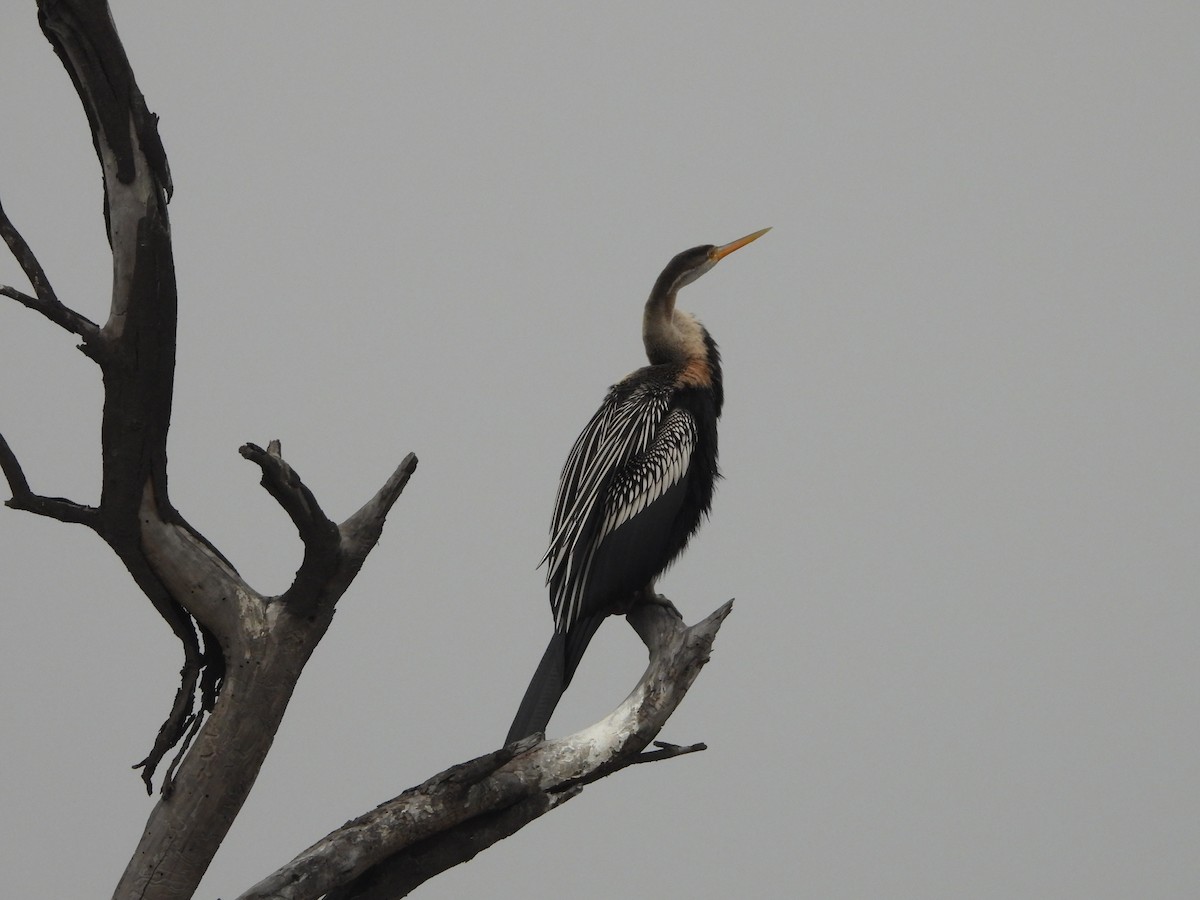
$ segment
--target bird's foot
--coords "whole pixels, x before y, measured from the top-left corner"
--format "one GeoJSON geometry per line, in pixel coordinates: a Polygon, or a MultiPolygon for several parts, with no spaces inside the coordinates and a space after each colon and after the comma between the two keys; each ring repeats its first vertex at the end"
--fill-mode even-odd
{"type": "Polygon", "coordinates": [[[638,593],[635,597],[634,603],[632,604],[631,609],[642,605],[652,605],[662,607],[677,619],[682,620],[682,615],[670,599],[654,591],[651,585],[638,593]]]}

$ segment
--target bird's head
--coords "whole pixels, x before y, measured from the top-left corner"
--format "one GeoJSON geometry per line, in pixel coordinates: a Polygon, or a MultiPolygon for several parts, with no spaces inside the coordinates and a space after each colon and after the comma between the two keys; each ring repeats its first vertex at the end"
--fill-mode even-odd
{"type": "Polygon", "coordinates": [[[771,228],[765,228],[726,244],[717,246],[708,244],[695,247],[679,253],[669,262],[660,275],[650,297],[664,297],[674,295],[678,290],[694,281],[710,270],[724,257],[752,242],[766,233],[771,228]]]}
{"type": "Polygon", "coordinates": [[[692,282],[711,269],[724,257],[757,239],[771,229],[766,228],[723,245],[702,245],[679,253],[670,261],[657,280],[646,304],[643,322],[643,337],[648,359],[653,364],[703,357],[708,352],[704,329],[691,315],[675,309],[675,298],[678,290],[692,282]]]}

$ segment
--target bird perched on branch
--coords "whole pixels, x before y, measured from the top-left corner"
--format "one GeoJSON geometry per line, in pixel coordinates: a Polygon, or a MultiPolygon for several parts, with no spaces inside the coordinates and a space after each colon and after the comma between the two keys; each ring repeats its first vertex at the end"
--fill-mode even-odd
{"type": "Polygon", "coordinates": [[[573,446],[562,471],[551,525],[550,546],[544,558],[555,631],[517,712],[506,743],[543,731],[599,625],[607,615],[626,613],[637,600],[653,598],[653,582],[682,551],[708,511],[717,477],[717,423],[723,404],[722,372],[717,344],[693,316],[675,307],[677,293],[729,254],[767,233],[766,228],[722,246],[704,245],[684,251],[671,260],[656,281],[644,308],[643,339],[649,363],[614,385],[573,446]]]}

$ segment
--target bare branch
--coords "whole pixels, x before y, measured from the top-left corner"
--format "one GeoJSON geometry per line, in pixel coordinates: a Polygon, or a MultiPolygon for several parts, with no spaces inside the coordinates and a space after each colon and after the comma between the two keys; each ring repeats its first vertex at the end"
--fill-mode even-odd
{"type": "Polygon", "coordinates": [[[42,314],[52,322],[90,342],[99,336],[99,327],[88,319],[68,308],[59,301],[43,269],[32,250],[16,228],[0,204],[0,233],[13,256],[17,260],[35,292],[34,297],[8,286],[0,286],[0,294],[9,297],[42,314]]]}
{"type": "Polygon", "coordinates": [[[85,342],[85,351],[94,356],[93,344],[99,336],[99,326],[80,314],[67,307],[56,299],[48,300],[26,294],[7,285],[0,285],[0,295],[6,296],[41,314],[55,324],[66,330],[82,337],[85,342]]]}
{"type": "Polygon", "coordinates": [[[26,241],[13,224],[0,203],[0,234],[18,262],[40,300],[57,302],[57,298],[42,267],[26,241]]]}
{"type": "Polygon", "coordinates": [[[510,836],[537,818],[579,794],[583,787],[575,786],[555,793],[539,793],[497,812],[481,815],[428,839],[415,843],[403,853],[389,858],[343,887],[335,889],[326,894],[324,900],[390,900],[406,896],[419,885],[448,869],[472,859],[480,852],[495,843],[510,836]]]}
{"type": "Polygon", "coordinates": [[[324,513],[314,495],[291,466],[282,458],[280,441],[272,440],[266,450],[252,443],[244,444],[239,451],[242,456],[258,465],[262,471],[261,484],[287,513],[297,528],[304,547],[304,558],[292,585],[284,595],[289,598],[312,600],[325,585],[336,569],[341,538],[337,526],[324,513]]]}
{"type": "Polygon", "coordinates": [[[44,496],[32,493],[18,460],[2,435],[0,435],[0,468],[6,477],[13,495],[5,504],[11,508],[30,512],[68,523],[83,524],[95,529],[99,526],[99,512],[96,508],[79,504],[64,498],[44,496]]]}
{"type": "Polygon", "coordinates": [[[695,752],[700,752],[708,749],[707,744],[702,742],[690,745],[679,745],[655,740],[654,745],[658,750],[643,753],[633,760],[634,764],[646,763],[688,754],[695,752]]]}
{"type": "Polygon", "coordinates": [[[637,762],[677,707],[709,658],[712,644],[723,622],[733,608],[731,599],[695,626],[687,627],[672,604],[659,602],[638,604],[626,617],[648,644],[650,663],[638,684],[622,704],[605,719],[566,738],[546,742],[527,755],[536,756],[545,776],[541,786],[545,790],[560,789],[566,785],[590,783],[637,762]]]}
{"type": "Polygon", "coordinates": [[[296,526],[303,541],[307,544],[311,541],[336,540],[336,526],[324,513],[312,492],[305,486],[297,473],[281,456],[281,443],[273,439],[266,450],[252,443],[244,444],[239,451],[242,456],[258,465],[262,471],[261,484],[288,514],[296,526]]]}
{"type": "Polygon", "coordinates": [[[629,697],[607,718],[569,737],[548,742],[532,736],[463,766],[455,767],[336,830],[241,896],[240,900],[314,900],[342,885],[347,886],[329,896],[338,900],[395,898],[436,874],[469,858],[555,806],[557,795],[573,796],[585,785],[636,763],[676,756],[704,748],[660,744],[658,752],[642,753],[678,706],[709,656],[714,638],[732,607],[731,600],[694,627],[685,626],[669,603],[641,603],[628,615],[648,641],[651,656],[648,668],[629,697]]]}
{"type": "Polygon", "coordinates": [[[418,461],[414,454],[408,453],[388,480],[368,502],[340,526],[346,552],[364,558],[380,537],[386,516],[398,498],[417,467],[418,461]]]}
{"type": "Polygon", "coordinates": [[[266,450],[250,442],[240,448],[241,455],[260,466],[263,474],[261,483],[287,513],[297,528],[305,548],[304,559],[293,583],[281,598],[292,603],[336,602],[356,575],[366,557],[378,541],[387,515],[416,469],[417,457],[409,453],[377,493],[339,527],[327,517],[313,494],[295,471],[282,457],[280,441],[271,441],[266,450]]]}
{"type": "Polygon", "coordinates": [[[239,900],[251,900],[317,898],[367,869],[370,865],[410,845],[459,824],[473,814],[507,808],[535,794],[535,787],[516,778],[500,779],[487,791],[479,790],[498,769],[512,761],[517,754],[537,744],[531,737],[447,770],[352,821],[304,851],[287,865],[242,894],[239,900]]]}

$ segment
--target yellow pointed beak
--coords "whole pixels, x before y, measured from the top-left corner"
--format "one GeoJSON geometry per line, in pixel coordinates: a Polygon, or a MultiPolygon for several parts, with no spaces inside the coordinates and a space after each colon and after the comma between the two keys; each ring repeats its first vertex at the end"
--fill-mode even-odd
{"type": "Polygon", "coordinates": [[[710,255],[714,261],[718,261],[733,252],[745,246],[767,233],[771,229],[768,227],[721,246],[716,247],[711,251],[710,255]]]}

